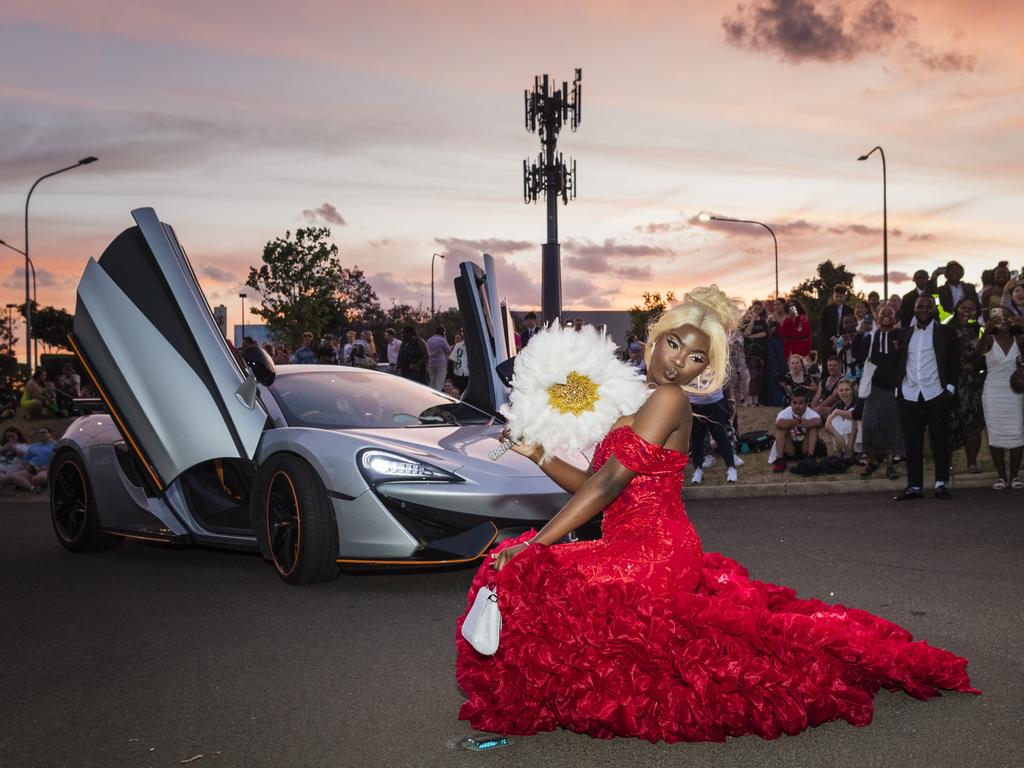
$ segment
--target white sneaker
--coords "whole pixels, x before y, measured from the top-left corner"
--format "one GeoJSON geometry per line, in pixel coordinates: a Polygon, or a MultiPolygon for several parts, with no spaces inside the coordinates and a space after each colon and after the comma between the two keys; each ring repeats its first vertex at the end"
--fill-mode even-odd
{"type": "Polygon", "coordinates": [[[728,467],[726,474],[726,481],[729,483],[736,483],[738,479],[738,476],[736,467],[728,467]]]}
{"type": "Polygon", "coordinates": [[[704,457],[701,467],[703,469],[708,469],[716,463],[716,458],[713,454],[709,454],[704,457]]]}
{"type": "Polygon", "coordinates": [[[738,468],[743,466],[745,462],[737,453],[734,457],[734,467],[738,468]]]}
{"type": "Polygon", "coordinates": [[[701,468],[697,468],[694,472],[691,478],[690,485],[698,485],[702,483],[703,477],[703,471],[701,468]]]}

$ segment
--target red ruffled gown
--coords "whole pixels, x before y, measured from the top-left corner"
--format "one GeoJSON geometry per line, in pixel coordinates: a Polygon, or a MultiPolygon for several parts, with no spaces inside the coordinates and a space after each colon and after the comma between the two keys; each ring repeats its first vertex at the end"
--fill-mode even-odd
{"type": "MultiPolygon", "coordinates": [[[[838,718],[860,726],[872,721],[873,696],[882,685],[925,700],[944,689],[978,693],[969,683],[965,659],[917,640],[899,626],[861,610],[796,597],[792,589],[749,579],[743,566],[719,554],[705,553],[680,501],[685,454],[647,443],[626,426],[611,431],[595,450],[595,471],[612,455],[637,475],[604,513],[601,540],[549,546],[531,545],[496,574],[486,561],[474,577],[467,608],[481,585],[496,585],[503,624],[499,650],[493,657],[479,654],[457,633],[456,677],[467,698],[458,715],[479,730],[504,734],[530,734],[559,727],[601,738],[630,735],[655,741],[704,741],[754,733],[768,740],[838,718]]],[[[510,546],[533,536],[526,534],[501,546],[510,546]]]]}

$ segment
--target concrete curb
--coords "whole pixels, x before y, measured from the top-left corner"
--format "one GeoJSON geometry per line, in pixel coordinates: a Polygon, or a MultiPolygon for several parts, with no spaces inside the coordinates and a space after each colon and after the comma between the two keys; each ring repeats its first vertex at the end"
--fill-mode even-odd
{"type": "MultiPolygon", "coordinates": [[[[803,478],[781,479],[777,482],[745,484],[741,481],[735,484],[704,485],[694,486],[690,485],[684,486],[684,499],[688,500],[791,496],[804,496],[883,492],[898,494],[906,485],[905,476],[893,481],[880,476],[872,479],[853,478],[838,480],[820,480],[803,478]]],[[[952,476],[948,487],[952,491],[968,488],[990,488],[999,476],[994,472],[983,472],[976,474],[960,474],[952,476]]],[[[925,487],[926,497],[934,481],[926,474],[925,487]]],[[[851,472],[858,471],[852,467],[851,472]]]]}

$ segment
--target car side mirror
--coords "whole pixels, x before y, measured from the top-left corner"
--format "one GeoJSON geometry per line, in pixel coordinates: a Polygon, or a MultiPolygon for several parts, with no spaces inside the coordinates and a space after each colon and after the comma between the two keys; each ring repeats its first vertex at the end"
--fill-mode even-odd
{"type": "Polygon", "coordinates": [[[252,371],[255,378],[258,383],[264,386],[270,386],[276,378],[276,367],[272,359],[265,350],[258,346],[254,346],[242,350],[242,356],[248,368],[252,371]]]}

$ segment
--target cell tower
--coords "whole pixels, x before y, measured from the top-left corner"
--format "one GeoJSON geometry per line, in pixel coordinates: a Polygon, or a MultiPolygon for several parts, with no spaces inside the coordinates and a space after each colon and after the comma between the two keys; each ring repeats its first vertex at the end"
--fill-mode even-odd
{"type": "Polygon", "coordinates": [[[549,88],[549,75],[535,77],[533,92],[524,91],[526,129],[532,133],[539,133],[542,149],[535,163],[523,160],[524,203],[535,203],[543,191],[547,208],[547,241],[542,247],[542,313],[545,321],[553,320],[561,314],[560,250],[557,221],[557,201],[560,196],[564,205],[577,196],[576,161],[565,162],[561,153],[555,151],[558,135],[565,122],[574,133],[581,122],[581,68],[576,68],[571,90],[564,80],[561,87],[549,88]]]}

